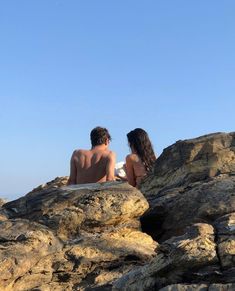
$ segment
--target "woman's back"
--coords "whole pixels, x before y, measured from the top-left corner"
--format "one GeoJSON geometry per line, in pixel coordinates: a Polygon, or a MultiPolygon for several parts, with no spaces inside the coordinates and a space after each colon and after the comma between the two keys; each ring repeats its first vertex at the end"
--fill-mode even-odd
{"type": "Polygon", "coordinates": [[[146,176],[147,173],[145,167],[143,163],[137,154],[129,154],[126,158],[126,170],[129,183],[133,186],[134,186],[138,187],[140,183],[144,176],[146,176]]]}
{"type": "Polygon", "coordinates": [[[127,136],[128,142],[131,150],[131,154],[126,157],[126,166],[127,176],[129,184],[138,187],[144,176],[146,176],[149,171],[151,171],[156,160],[156,157],[150,140],[146,131],[140,128],[136,128],[128,133],[127,136]]]}

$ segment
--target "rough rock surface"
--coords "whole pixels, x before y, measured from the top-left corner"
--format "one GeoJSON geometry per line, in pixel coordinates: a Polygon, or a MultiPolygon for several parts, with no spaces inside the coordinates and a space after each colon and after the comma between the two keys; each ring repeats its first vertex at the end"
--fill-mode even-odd
{"type": "Polygon", "coordinates": [[[136,266],[146,264],[155,254],[155,250],[158,244],[148,235],[141,231],[139,218],[148,208],[148,203],[142,194],[136,189],[125,183],[112,182],[112,183],[65,186],[68,178],[58,178],[51,182],[39,187],[20,199],[4,204],[2,210],[6,214],[5,218],[0,224],[0,290],[87,290],[91,288],[110,288],[112,282],[136,266]]]}
{"type": "Polygon", "coordinates": [[[202,181],[211,177],[217,176],[221,174],[235,175],[235,132],[230,134],[220,133],[207,135],[197,138],[183,141],[179,141],[164,150],[162,155],[158,159],[156,163],[153,175],[150,175],[142,185],[142,189],[147,196],[156,195],[157,192],[182,186],[184,187],[194,182],[202,181]]]}
{"type": "Polygon", "coordinates": [[[142,182],[141,189],[151,206],[142,218],[142,225],[144,230],[160,243],[156,255],[150,263],[135,269],[123,276],[114,283],[113,290],[235,290],[235,152],[235,133],[220,133],[203,136],[195,139],[180,141],[166,149],[158,159],[153,172],[142,182]]]}
{"type": "Polygon", "coordinates": [[[64,290],[76,290],[151,291],[155,290],[168,291],[235,291],[235,133],[217,133],[189,140],[180,141],[166,149],[156,162],[155,169],[141,184],[141,192],[125,183],[115,182],[111,183],[79,185],[66,187],[67,177],[60,178],[39,187],[18,200],[3,204],[0,208],[0,290],[33,290],[37,291],[64,290]]]}

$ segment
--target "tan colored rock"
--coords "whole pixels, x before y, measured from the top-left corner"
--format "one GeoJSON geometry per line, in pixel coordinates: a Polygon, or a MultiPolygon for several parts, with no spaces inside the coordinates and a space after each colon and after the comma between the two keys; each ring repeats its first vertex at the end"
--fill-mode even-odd
{"type": "Polygon", "coordinates": [[[24,219],[20,219],[16,220],[8,220],[0,223],[0,285],[2,289],[7,288],[14,290],[24,290],[25,282],[22,287],[17,280],[26,274],[41,260],[45,258],[49,255],[57,252],[62,246],[58,239],[56,239],[51,231],[44,226],[24,219]]]}
{"type": "Polygon", "coordinates": [[[225,268],[231,267],[235,266],[235,213],[231,213],[221,217],[215,221],[215,226],[217,230],[217,237],[218,251],[222,267],[225,268]]]}
{"type": "MultiPolygon", "coordinates": [[[[76,267],[76,273],[80,274],[84,277],[88,275],[92,275],[94,283],[93,284],[89,283],[89,287],[95,287],[105,284],[110,284],[115,280],[127,272],[131,270],[131,266],[136,265],[141,265],[152,259],[155,254],[155,250],[158,244],[152,240],[149,236],[139,231],[125,227],[116,229],[112,227],[110,230],[103,233],[95,234],[87,234],[87,237],[83,232],[82,240],[71,246],[67,245],[65,252],[66,256],[78,262],[79,262],[76,267]],[[109,272],[103,270],[107,269],[114,270],[109,272]]],[[[78,284],[79,288],[87,284],[81,281],[81,285],[78,284]]]]}
{"type": "Polygon", "coordinates": [[[62,239],[72,238],[78,234],[80,230],[85,230],[93,233],[97,228],[103,227],[107,227],[121,223],[131,223],[143,214],[148,208],[148,203],[141,193],[136,189],[126,183],[114,182],[109,183],[97,184],[78,185],[67,187],[48,189],[42,191],[30,193],[24,197],[12,202],[6,203],[4,207],[12,217],[26,217],[44,224],[55,230],[62,239]]]}
{"type": "Polygon", "coordinates": [[[67,185],[67,184],[69,177],[67,176],[63,177],[57,177],[51,181],[41,185],[35,188],[27,194],[38,193],[40,191],[47,190],[51,189],[50,190],[62,187],[67,185]]]}
{"type": "Polygon", "coordinates": [[[46,186],[39,187],[22,198],[6,204],[3,209],[9,217],[18,217],[14,220],[10,219],[2,226],[2,235],[0,231],[0,243],[5,244],[11,240],[11,248],[4,253],[8,265],[2,265],[3,275],[11,267],[14,271],[13,275],[7,274],[3,276],[5,290],[83,290],[98,287],[107,289],[116,280],[136,266],[144,264],[149,261],[156,255],[155,251],[158,245],[151,237],[141,232],[139,217],[148,209],[148,203],[140,192],[126,183],[110,183],[67,186],[59,187],[60,182],[57,178],[56,183],[50,183],[46,186]],[[13,264],[22,258],[23,269],[13,264]],[[56,245],[52,238],[59,243],[60,248],[54,249],[56,245]],[[14,248],[15,252],[11,253],[14,248]]]}
{"type": "Polygon", "coordinates": [[[151,288],[159,288],[166,280],[169,282],[173,281],[184,274],[188,272],[188,270],[216,263],[218,260],[216,252],[216,246],[214,242],[214,230],[211,225],[203,224],[197,224],[188,228],[187,232],[183,235],[178,237],[174,237],[164,242],[158,249],[157,254],[150,263],[131,272],[125,275],[114,283],[113,291],[123,290],[124,291],[151,290],[151,288]]]}
{"type": "Polygon", "coordinates": [[[9,218],[8,217],[5,211],[3,211],[5,210],[0,208],[0,222],[5,221],[9,218]]]}
{"type": "Polygon", "coordinates": [[[0,207],[2,207],[2,205],[6,203],[5,199],[0,198],[0,207]]]}
{"type": "Polygon", "coordinates": [[[117,230],[111,230],[104,233],[96,234],[83,234],[81,242],[77,242],[73,247],[66,252],[67,255],[79,258],[80,259],[84,258],[89,261],[102,263],[103,262],[107,262],[125,260],[134,260],[144,261],[148,258],[150,258],[155,255],[154,251],[157,247],[157,243],[153,241],[151,237],[145,234],[140,231],[127,228],[122,228],[117,230]]]}
{"type": "Polygon", "coordinates": [[[0,198],[0,222],[3,221],[7,220],[8,218],[6,211],[2,208],[2,204],[3,205],[7,202],[5,200],[0,198]]]}
{"type": "Polygon", "coordinates": [[[219,239],[218,244],[219,257],[220,256],[222,267],[226,268],[235,266],[235,235],[229,237],[225,236],[221,236],[219,239]]]}

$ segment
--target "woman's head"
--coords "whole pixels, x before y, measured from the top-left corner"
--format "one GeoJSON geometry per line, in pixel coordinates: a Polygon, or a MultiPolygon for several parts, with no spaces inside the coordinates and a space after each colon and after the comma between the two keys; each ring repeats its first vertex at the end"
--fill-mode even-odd
{"type": "Polygon", "coordinates": [[[152,168],[156,159],[151,142],[148,135],[146,131],[140,128],[136,128],[128,133],[127,136],[128,141],[132,152],[137,154],[143,163],[146,169],[146,171],[150,171],[152,168]]]}

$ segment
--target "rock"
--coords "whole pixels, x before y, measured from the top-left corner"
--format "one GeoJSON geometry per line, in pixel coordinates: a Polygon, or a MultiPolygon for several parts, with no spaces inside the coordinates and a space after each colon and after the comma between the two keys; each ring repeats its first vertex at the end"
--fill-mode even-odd
{"type": "Polygon", "coordinates": [[[57,252],[63,247],[60,242],[48,228],[37,223],[22,219],[17,219],[15,220],[8,220],[0,223],[0,274],[1,272],[0,283],[1,288],[12,288],[12,290],[24,290],[26,283],[28,279],[24,280],[24,276],[37,264],[49,256],[57,252]]]}
{"type": "Polygon", "coordinates": [[[208,291],[208,285],[204,284],[197,285],[197,284],[184,285],[182,284],[173,284],[160,289],[160,291],[208,291]]]}
{"type": "Polygon", "coordinates": [[[218,133],[176,143],[166,149],[156,162],[154,170],[143,182],[140,191],[123,182],[66,186],[68,177],[61,177],[38,187],[20,199],[3,204],[0,210],[0,286],[1,291],[21,290],[48,291],[52,290],[111,291],[134,291],[173,290],[177,291],[206,290],[212,291],[235,290],[235,133],[218,133]]]}
{"type": "Polygon", "coordinates": [[[4,209],[0,208],[0,222],[3,221],[7,220],[8,218],[8,217],[7,213],[4,209]]]}
{"type": "Polygon", "coordinates": [[[224,174],[235,175],[235,132],[227,134],[225,133],[220,133],[207,135],[194,139],[179,141],[164,150],[162,155],[158,158],[154,169],[154,173],[147,178],[142,185],[141,189],[143,193],[148,196],[155,195],[160,191],[171,188],[180,187],[181,185],[186,186],[194,182],[202,181],[209,178],[214,177],[220,174],[224,174]]]}
{"type": "Polygon", "coordinates": [[[6,203],[2,208],[6,213],[9,219],[0,223],[0,248],[4,249],[2,256],[2,268],[4,276],[2,278],[5,290],[22,290],[82,290],[88,288],[110,288],[112,282],[136,266],[144,264],[149,261],[156,255],[155,251],[158,245],[150,236],[141,232],[139,218],[148,208],[148,203],[142,194],[136,189],[126,183],[119,182],[68,186],[63,186],[66,179],[62,178],[61,183],[58,178],[53,182],[37,188],[20,199],[6,203]],[[9,274],[9,266],[14,271],[9,274]],[[24,268],[19,267],[24,263],[24,268]],[[5,252],[5,246],[9,244],[5,252]]]}
{"type": "Polygon", "coordinates": [[[194,183],[185,187],[169,189],[166,191],[161,192],[160,198],[156,195],[155,199],[151,199],[150,203],[151,207],[146,214],[144,219],[146,219],[148,224],[155,221],[161,222],[157,230],[153,229],[155,239],[162,240],[167,239],[173,235],[178,235],[182,233],[187,226],[193,223],[209,223],[224,215],[235,211],[235,177],[219,176],[211,180],[198,183],[194,183]]]}
{"type": "Polygon", "coordinates": [[[6,211],[2,208],[2,204],[3,205],[7,202],[5,200],[0,198],[0,222],[3,221],[7,220],[8,218],[6,211]]]}
{"type": "Polygon", "coordinates": [[[234,291],[235,289],[235,284],[211,284],[209,287],[208,291],[234,291]]]}
{"type": "Polygon", "coordinates": [[[142,267],[129,273],[118,280],[114,284],[113,290],[133,291],[142,290],[148,290],[152,288],[161,288],[165,283],[165,281],[169,282],[173,282],[186,275],[189,271],[202,266],[209,265],[216,263],[218,260],[216,252],[216,246],[214,242],[214,231],[212,226],[205,224],[196,224],[196,225],[189,227],[187,231],[184,235],[177,237],[173,237],[160,245],[156,256],[149,264],[142,267]]]}
{"type": "Polygon", "coordinates": [[[57,177],[51,181],[41,185],[35,188],[30,192],[27,194],[38,193],[39,191],[46,190],[50,190],[59,188],[63,186],[66,186],[69,178],[70,177],[67,176],[63,177],[57,177]]]}
{"type": "Polygon", "coordinates": [[[235,213],[233,213],[223,216],[215,221],[215,225],[217,229],[217,236],[218,252],[222,267],[225,268],[231,267],[235,266],[235,213]]]}
{"type": "Polygon", "coordinates": [[[140,217],[148,208],[148,203],[140,192],[126,183],[119,182],[102,184],[92,184],[63,187],[54,189],[54,187],[37,192],[32,192],[20,199],[7,203],[3,206],[12,218],[22,217],[43,223],[56,231],[60,238],[65,239],[74,237],[82,230],[93,232],[100,228],[109,227],[120,223],[124,224],[136,224],[133,228],[139,228],[136,218],[140,217]]]}
{"type": "Polygon", "coordinates": [[[2,207],[2,205],[6,203],[5,199],[0,198],[0,207],[2,207]]]}
{"type": "Polygon", "coordinates": [[[231,291],[235,290],[235,285],[233,284],[212,284],[208,286],[209,285],[204,284],[196,285],[197,284],[188,285],[178,284],[174,284],[160,289],[160,291],[231,291]]]}
{"type": "Polygon", "coordinates": [[[158,158],[153,172],[145,178],[141,186],[141,190],[150,204],[150,208],[141,219],[143,229],[161,244],[157,249],[157,254],[150,263],[135,269],[123,276],[114,283],[113,290],[158,290],[166,286],[173,285],[165,290],[187,290],[205,288],[209,290],[216,288],[230,288],[235,281],[235,263],[234,259],[235,249],[234,236],[235,190],[235,133],[226,134],[218,133],[184,141],[180,141],[164,150],[163,154],[158,158]]]}
{"type": "Polygon", "coordinates": [[[234,194],[235,188],[235,133],[225,134],[220,133],[205,136],[198,138],[184,141],[180,141],[163,151],[163,154],[157,159],[154,173],[150,174],[143,182],[141,186],[141,190],[147,198],[150,205],[150,208],[143,219],[144,230],[151,234],[156,239],[162,241],[174,235],[178,235],[182,234],[187,226],[193,223],[210,223],[220,217],[229,213],[235,212],[235,198],[234,194]]]}

